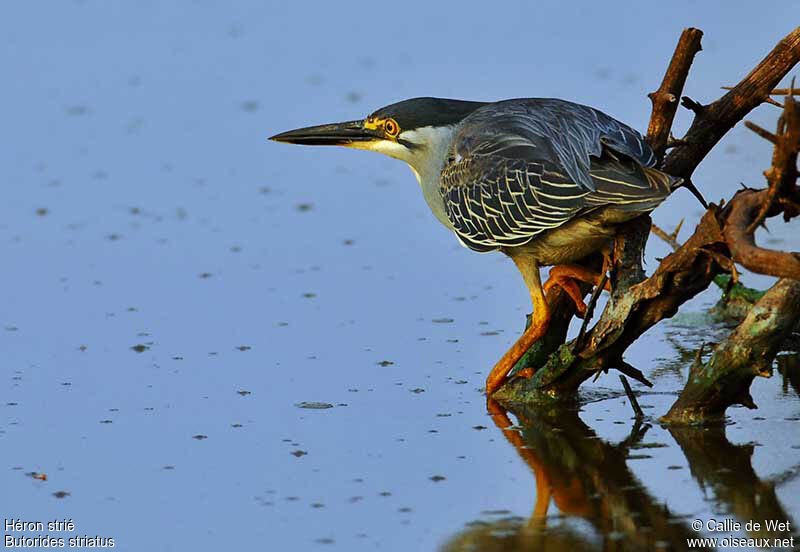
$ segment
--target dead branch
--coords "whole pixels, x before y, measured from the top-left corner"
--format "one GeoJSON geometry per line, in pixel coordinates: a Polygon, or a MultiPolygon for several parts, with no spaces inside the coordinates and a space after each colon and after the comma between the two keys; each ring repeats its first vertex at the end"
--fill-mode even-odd
{"type": "Polygon", "coordinates": [[[798,215],[794,205],[797,194],[797,156],[800,149],[800,112],[792,95],[787,95],[775,136],[752,124],[747,126],[774,143],[771,168],[764,172],[770,187],[764,190],[743,189],[736,193],[723,215],[725,219],[723,234],[730,250],[732,259],[754,272],[784,277],[752,306],[743,321],[729,337],[717,347],[708,363],[696,362],[691,366],[689,379],[680,396],[663,420],[668,423],[689,423],[723,417],[728,406],[739,403],[749,408],[757,408],[749,392],[750,385],[755,376],[769,377],[772,372],[772,362],[781,345],[796,326],[800,307],[800,255],[761,248],[755,244],[754,229],[767,217],[783,213],[786,219],[798,215]]]}
{"type": "Polygon", "coordinates": [[[711,104],[704,106],[702,113],[696,116],[689,130],[683,138],[688,143],[683,147],[673,149],[666,157],[663,168],[667,173],[685,178],[689,178],[699,164],[724,135],[730,129],[763,101],[780,81],[800,59],[800,26],[781,40],[765,58],[743,79],[723,96],[711,104]]]}
{"type": "MultiPolygon", "coordinates": [[[[767,97],[762,98],[762,102],[782,108],[784,108],[782,104],[776,101],[769,96],[765,96],[767,97]]],[[[722,86],[721,89],[727,90],[731,90],[735,87],[727,86],[722,86]]],[[[774,92],[770,92],[771,95],[774,92]]]]}
{"type": "Polygon", "coordinates": [[[653,113],[651,117],[647,133],[647,138],[658,159],[663,159],[670,137],[670,133],[674,117],[678,107],[678,100],[681,96],[692,63],[696,54],[702,49],[701,44],[703,33],[699,29],[689,28],[683,30],[670,63],[660,86],[657,91],[647,94],[653,105],[653,113]]]}
{"type": "Polygon", "coordinates": [[[651,226],[651,232],[664,241],[675,251],[680,247],[680,243],[677,240],[677,234],[680,228],[680,224],[672,234],[668,234],[654,223],[651,226]]]}
{"type": "MultiPolygon", "coordinates": [[[[793,253],[762,248],[756,245],[753,233],[750,227],[761,207],[767,200],[769,190],[756,191],[746,190],[737,193],[730,205],[730,210],[724,230],[725,239],[729,246],[732,257],[735,261],[753,272],[775,276],[792,278],[800,280],[800,255],[793,253]]],[[[773,211],[767,215],[776,215],[780,213],[773,211]]]]}
{"type": "Polygon", "coordinates": [[[793,87],[787,88],[783,88],[775,89],[771,90],[769,94],[772,95],[793,95],[797,93],[797,89],[792,86],[793,87]]]}
{"type": "MultiPolygon", "coordinates": [[[[794,207],[788,210],[784,209],[786,213],[785,220],[797,215],[797,206],[800,194],[795,186],[798,177],[797,164],[798,149],[800,151],[800,108],[792,95],[786,95],[783,112],[777,123],[777,130],[774,135],[752,123],[746,122],[747,127],[774,144],[772,166],[764,173],[769,185],[768,193],[757,214],[747,228],[747,232],[752,233],[763,221],[768,215],[776,201],[781,200],[785,206],[794,207]]],[[[794,79],[790,89],[794,91],[794,79]]]]}
{"type": "Polygon", "coordinates": [[[773,144],[777,144],[777,137],[772,133],[755,124],[750,121],[745,121],[744,123],[746,127],[761,137],[773,144]]]}

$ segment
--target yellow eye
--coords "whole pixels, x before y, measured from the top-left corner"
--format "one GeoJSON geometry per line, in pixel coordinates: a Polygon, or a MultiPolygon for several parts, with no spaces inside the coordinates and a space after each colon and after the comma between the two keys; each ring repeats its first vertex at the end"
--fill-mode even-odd
{"type": "Polygon", "coordinates": [[[384,126],[384,130],[387,135],[391,137],[396,137],[399,133],[399,125],[392,119],[386,119],[384,126]]]}

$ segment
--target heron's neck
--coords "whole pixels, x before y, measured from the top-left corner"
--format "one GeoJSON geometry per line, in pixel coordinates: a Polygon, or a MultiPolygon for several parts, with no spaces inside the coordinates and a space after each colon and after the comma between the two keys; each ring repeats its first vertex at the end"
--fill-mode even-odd
{"type": "Polygon", "coordinates": [[[416,144],[426,144],[410,151],[403,160],[407,162],[416,176],[428,205],[438,220],[452,231],[453,227],[447,216],[442,198],[440,194],[440,175],[446,161],[451,143],[456,127],[447,127],[422,127],[415,130],[406,132],[403,137],[416,144]]]}

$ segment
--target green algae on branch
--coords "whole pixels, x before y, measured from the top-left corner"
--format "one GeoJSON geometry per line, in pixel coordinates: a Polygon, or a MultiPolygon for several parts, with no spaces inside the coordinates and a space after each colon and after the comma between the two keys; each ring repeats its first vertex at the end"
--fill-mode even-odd
{"type": "Polygon", "coordinates": [[[740,282],[733,283],[732,277],[727,274],[720,274],[714,278],[713,282],[723,291],[722,295],[719,301],[710,309],[711,313],[717,320],[728,321],[740,321],[745,318],[751,307],[765,295],[765,291],[755,289],[745,286],[740,282]]]}
{"type": "Polygon", "coordinates": [[[738,282],[732,284],[732,277],[728,274],[720,274],[714,278],[713,283],[723,290],[722,299],[726,301],[737,298],[740,298],[752,304],[762,298],[767,291],[750,288],[738,282]]]}
{"type": "Polygon", "coordinates": [[[560,344],[554,352],[546,352],[546,342],[535,348],[530,357],[523,357],[520,362],[540,363],[544,359],[544,363],[538,364],[531,378],[517,380],[512,384],[504,386],[494,394],[493,398],[505,404],[537,404],[557,402],[566,399],[578,400],[574,392],[580,384],[591,376],[593,372],[575,370],[576,358],[572,350],[574,344],[570,343],[560,344]],[[566,378],[571,384],[554,385],[559,378],[566,378]]]}
{"type": "Polygon", "coordinates": [[[800,316],[800,280],[781,279],[752,307],[744,320],[728,338],[718,346],[707,363],[697,362],[691,368],[687,383],[678,399],[661,421],[665,423],[678,424],[702,423],[723,417],[726,409],[733,404],[741,404],[749,408],[757,408],[749,392],[750,384],[756,376],[771,377],[774,359],[782,344],[795,327],[800,316]]]}

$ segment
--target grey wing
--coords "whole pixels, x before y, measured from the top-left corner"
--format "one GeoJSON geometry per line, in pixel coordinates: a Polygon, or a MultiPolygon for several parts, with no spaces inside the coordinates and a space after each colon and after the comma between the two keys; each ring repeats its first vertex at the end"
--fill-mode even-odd
{"type": "Polygon", "coordinates": [[[534,99],[505,100],[488,105],[476,111],[463,121],[460,148],[467,151],[480,150],[488,137],[493,140],[493,152],[502,156],[545,159],[559,165],[574,182],[588,190],[594,191],[594,183],[590,175],[593,157],[600,157],[604,148],[613,150],[635,161],[645,168],[655,166],[656,159],[653,151],[637,131],[593,108],[557,99],[534,99]],[[531,148],[534,152],[524,152],[531,148]]]}
{"type": "Polygon", "coordinates": [[[654,164],[655,156],[637,132],[593,109],[557,100],[514,100],[488,105],[466,118],[453,140],[450,159],[441,173],[440,190],[447,215],[462,243],[476,251],[490,251],[502,247],[522,245],[541,233],[561,225],[583,212],[611,204],[626,210],[647,212],[666,198],[677,180],[648,167],[654,164]]]}

